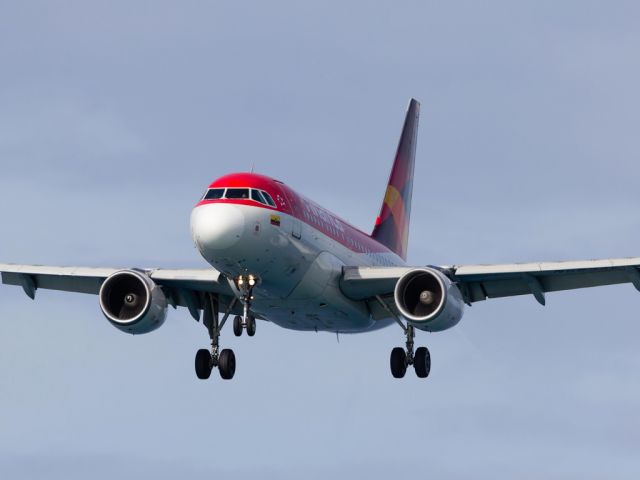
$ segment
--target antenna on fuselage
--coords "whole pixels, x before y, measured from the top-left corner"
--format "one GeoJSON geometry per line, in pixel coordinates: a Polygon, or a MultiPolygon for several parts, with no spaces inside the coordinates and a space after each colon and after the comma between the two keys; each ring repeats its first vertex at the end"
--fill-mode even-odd
{"type": "Polygon", "coordinates": [[[255,165],[255,161],[253,161],[251,166],[250,173],[252,174],[254,173],[255,165]]]}

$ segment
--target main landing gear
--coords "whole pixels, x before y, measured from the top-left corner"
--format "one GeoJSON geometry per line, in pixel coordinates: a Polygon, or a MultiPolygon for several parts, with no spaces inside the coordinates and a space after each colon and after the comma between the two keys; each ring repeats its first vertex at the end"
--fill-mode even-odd
{"type": "Polygon", "coordinates": [[[213,368],[217,368],[222,378],[226,380],[233,378],[236,368],[236,361],[234,352],[230,349],[224,349],[220,352],[219,343],[220,332],[236,303],[235,298],[230,304],[221,322],[219,320],[219,305],[217,299],[212,295],[207,295],[205,303],[203,322],[208,330],[211,341],[211,351],[205,349],[201,349],[196,353],[195,362],[195,366],[196,374],[199,379],[209,379],[213,368]]]}
{"type": "Polygon", "coordinates": [[[397,347],[392,350],[390,358],[390,366],[393,377],[400,378],[404,377],[408,366],[413,365],[417,376],[420,378],[427,378],[430,372],[431,363],[429,350],[425,347],[420,347],[416,349],[414,354],[414,343],[415,331],[412,325],[404,326],[401,322],[400,324],[405,331],[406,339],[406,350],[401,347],[397,347]]]}
{"type": "Polygon", "coordinates": [[[389,315],[404,331],[406,338],[406,349],[399,347],[393,348],[390,357],[390,367],[393,378],[404,378],[408,366],[413,365],[417,376],[420,378],[426,378],[430,374],[431,362],[429,350],[425,347],[420,347],[414,350],[415,327],[407,322],[406,325],[402,320],[386,303],[380,296],[376,296],[376,300],[389,315]]]}

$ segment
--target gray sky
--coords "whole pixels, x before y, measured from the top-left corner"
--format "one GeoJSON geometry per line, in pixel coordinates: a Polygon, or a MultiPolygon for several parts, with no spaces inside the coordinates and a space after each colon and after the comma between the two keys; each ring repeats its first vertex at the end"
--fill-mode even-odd
{"type": "MultiPolygon", "coordinates": [[[[409,261],[418,265],[640,256],[638,208],[640,97],[640,5],[631,1],[488,1],[482,2],[280,2],[128,1],[0,2],[0,258],[1,262],[125,266],[204,266],[189,237],[188,213],[208,183],[222,174],[251,168],[281,179],[367,231],[378,210],[408,99],[413,95],[422,102],[409,261]]],[[[640,344],[639,295],[628,285],[550,295],[545,309],[528,297],[474,304],[456,329],[439,334],[419,333],[417,341],[431,348],[434,369],[428,380],[390,378],[387,355],[404,340],[398,328],[348,337],[291,332],[261,322],[256,337],[237,339],[225,330],[222,342],[236,351],[239,369],[233,382],[196,380],[192,356],[209,342],[205,330],[184,311],[172,311],[163,329],[137,338],[121,334],[103,319],[95,297],[41,291],[33,303],[17,288],[0,287],[0,470],[5,478],[212,478],[388,478],[403,475],[449,479],[467,478],[636,479],[640,473],[640,344]]]]}

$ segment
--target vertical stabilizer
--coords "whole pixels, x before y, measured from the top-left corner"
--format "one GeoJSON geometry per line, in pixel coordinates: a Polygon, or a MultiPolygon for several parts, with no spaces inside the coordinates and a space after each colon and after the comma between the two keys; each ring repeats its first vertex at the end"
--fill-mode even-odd
{"type": "Polygon", "coordinates": [[[372,234],[372,238],[386,246],[406,261],[410,217],[414,170],[420,103],[412,98],[409,105],[385,195],[383,203],[372,234]]]}

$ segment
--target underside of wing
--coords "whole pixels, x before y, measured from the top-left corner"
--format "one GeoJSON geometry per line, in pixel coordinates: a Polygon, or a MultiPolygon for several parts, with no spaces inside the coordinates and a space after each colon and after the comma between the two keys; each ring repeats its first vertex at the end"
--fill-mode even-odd
{"type": "MultiPolygon", "coordinates": [[[[551,292],[626,283],[632,283],[636,289],[640,291],[640,258],[633,258],[556,262],[424,267],[437,270],[450,279],[459,289],[465,302],[469,304],[487,299],[523,295],[532,295],[543,306],[546,302],[546,293],[551,292]]],[[[374,313],[378,311],[375,305],[382,300],[394,307],[394,290],[399,281],[416,268],[412,267],[344,267],[341,282],[342,292],[351,299],[371,302],[374,313]]]]}
{"type": "Polygon", "coordinates": [[[235,296],[226,278],[213,268],[201,269],[134,269],[48,266],[28,265],[0,264],[0,272],[3,284],[20,286],[29,297],[33,299],[38,289],[56,290],[97,295],[106,279],[120,271],[134,271],[144,275],[160,287],[170,305],[187,307],[194,318],[199,320],[200,312],[204,307],[204,293],[213,293],[221,296],[225,304],[229,304],[235,296]]]}
{"type": "Polygon", "coordinates": [[[528,294],[532,294],[540,304],[545,304],[545,293],[559,291],[625,283],[631,283],[640,291],[640,258],[619,259],[534,263],[484,265],[462,265],[449,268],[452,279],[458,283],[466,300],[470,303],[487,299],[528,294]]]}
{"type": "Polygon", "coordinates": [[[393,293],[398,280],[412,269],[408,267],[344,267],[342,276],[340,280],[340,287],[343,294],[350,299],[358,301],[365,301],[374,319],[381,319],[399,315],[400,313],[395,304],[393,293]]]}
{"type": "Polygon", "coordinates": [[[344,295],[353,300],[364,300],[372,298],[376,296],[385,296],[393,293],[397,281],[406,273],[412,269],[409,267],[344,267],[342,276],[340,282],[341,289],[344,295]]]}

